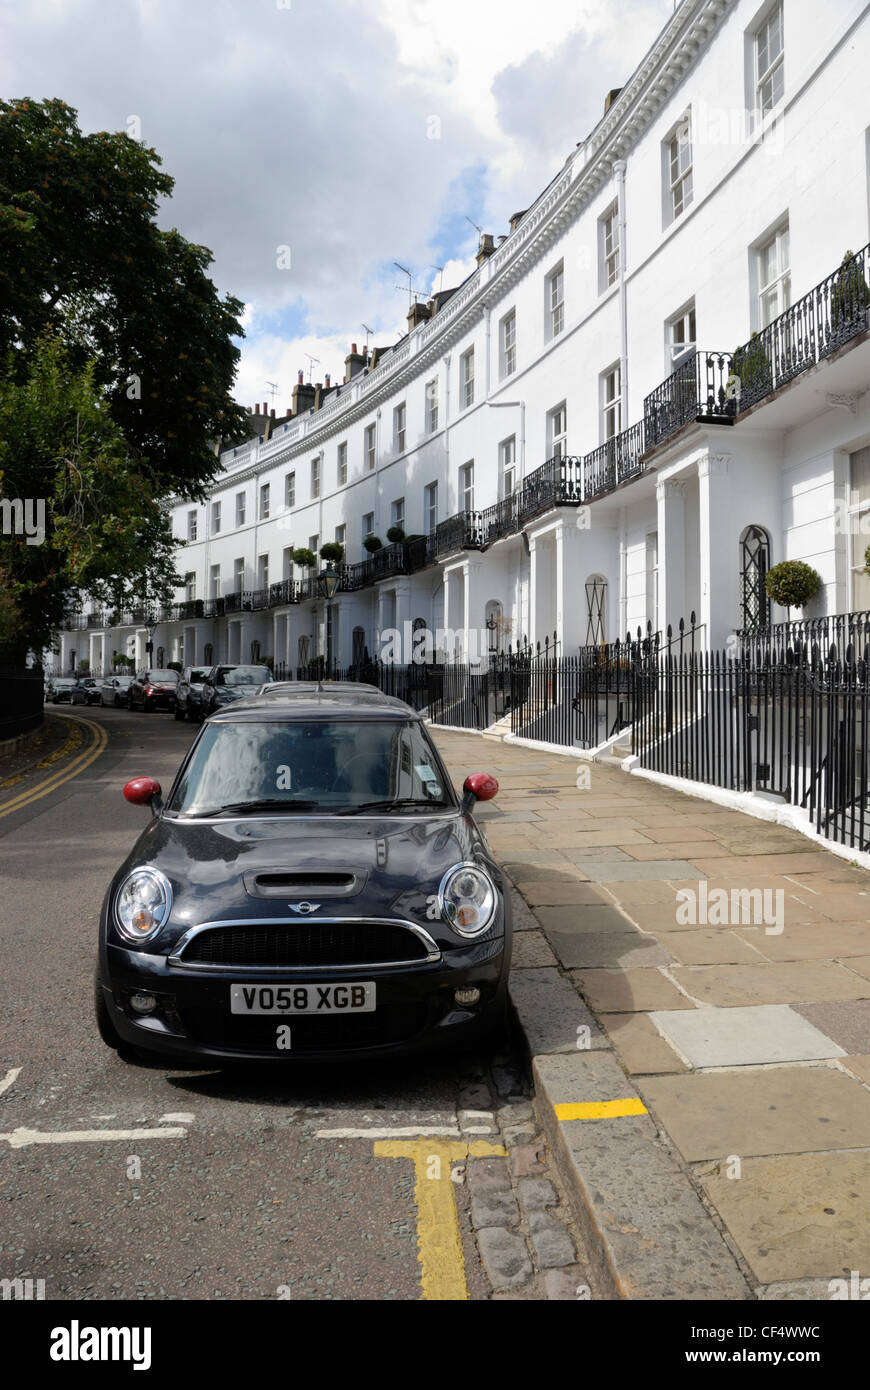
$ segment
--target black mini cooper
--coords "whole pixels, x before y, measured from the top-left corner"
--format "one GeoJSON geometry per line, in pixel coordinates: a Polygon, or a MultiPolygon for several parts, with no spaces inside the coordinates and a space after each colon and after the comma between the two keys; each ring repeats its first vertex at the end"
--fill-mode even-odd
{"type": "Polygon", "coordinates": [[[102,909],[95,995],[98,1027],[103,1040],[126,1057],[142,1051],[198,1066],[238,1062],[385,1055],[448,1042],[473,1042],[502,1028],[511,950],[510,900],[498,866],[472,816],[474,803],[494,797],[498,785],[487,773],[468,776],[460,803],[421,717],[401,701],[374,692],[324,689],[291,696],[247,698],[216,714],[201,727],[163,803],[158,782],[139,776],[123,788],[128,801],[151,806],[152,819],[110,884],[102,909]]]}

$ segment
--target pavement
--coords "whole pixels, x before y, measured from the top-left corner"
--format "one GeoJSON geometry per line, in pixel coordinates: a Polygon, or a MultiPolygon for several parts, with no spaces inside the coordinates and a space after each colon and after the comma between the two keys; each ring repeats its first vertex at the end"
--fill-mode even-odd
{"type": "Polygon", "coordinates": [[[537,1113],[602,1283],[615,1297],[689,1299],[822,1299],[857,1296],[870,1261],[870,875],[794,832],[627,774],[620,767],[587,763],[482,736],[433,730],[457,787],[471,771],[488,770],[501,782],[499,796],[476,813],[493,851],[514,885],[517,929],[511,994],[532,1061],[537,1113]]]}

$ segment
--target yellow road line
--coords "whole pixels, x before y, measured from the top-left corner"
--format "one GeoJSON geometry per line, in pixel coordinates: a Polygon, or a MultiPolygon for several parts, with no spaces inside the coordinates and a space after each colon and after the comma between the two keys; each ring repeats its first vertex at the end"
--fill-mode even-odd
{"type": "Polygon", "coordinates": [[[0,818],[19,810],[45,796],[85,770],[101,755],[107,745],[108,736],[104,727],[89,720],[76,716],[63,714],[57,717],[71,720],[80,725],[91,733],[93,740],[90,746],[68,764],[55,772],[34,787],[0,804],[0,818]]]}
{"type": "Polygon", "coordinates": [[[77,727],[72,727],[63,745],[47,755],[42,759],[19,773],[0,781],[0,791],[5,791],[25,780],[28,774],[35,769],[41,769],[46,768],[66,757],[82,742],[82,730],[77,727]]]}
{"type": "Polygon", "coordinates": [[[468,1142],[429,1138],[413,1140],[382,1140],[374,1143],[375,1157],[408,1158],[413,1161],[415,1173],[415,1199],[417,1210],[418,1256],[421,1267],[421,1285],[424,1300],[468,1300],[464,1259],[451,1171],[452,1162],[470,1157],[506,1157],[506,1149],[483,1140],[468,1142]]]}
{"type": "Polygon", "coordinates": [[[554,1109],[557,1119],[562,1122],[576,1120],[612,1118],[646,1114],[647,1109],[639,1098],[626,1098],[611,1101],[555,1104],[554,1109]]]}

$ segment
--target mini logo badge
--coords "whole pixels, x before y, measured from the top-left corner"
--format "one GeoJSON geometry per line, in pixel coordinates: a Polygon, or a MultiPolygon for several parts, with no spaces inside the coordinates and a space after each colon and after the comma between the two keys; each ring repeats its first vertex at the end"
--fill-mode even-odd
{"type": "Polygon", "coordinates": [[[319,909],[320,905],[308,901],[304,901],[297,904],[291,903],[289,905],[290,909],[296,912],[304,915],[308,915],[319,909]]]}

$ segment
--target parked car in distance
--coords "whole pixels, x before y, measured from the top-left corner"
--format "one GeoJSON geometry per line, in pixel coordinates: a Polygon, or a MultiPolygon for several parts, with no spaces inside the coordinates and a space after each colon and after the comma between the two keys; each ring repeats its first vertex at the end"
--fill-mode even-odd
{"type": "Polygon", "coordinates": [[[89,677],[84,677],[80,679],[79,684],[86,692],[86,697],[84,701],[85,705],[96,705],[101,704],[101,689],[96,679],[89,677]]]}
{"type": "Polygon", "coordinates": [[[199,729],[164,802],[159,782],[141,775],[123,787],[127,801],[150,808],[148,825],[108,885],[101,912],[95,987],[96,1022],[102,1041],[132,1061],[138,1053],[194,1067],[249,1062],[291,1063],[398,1055],[439,1046],[472,1047],[504,1026],[512,930],[509,888],[474,818],[475,804],[495,796],[499,784],[485,772],[467,777],[459,799],[421,716],[400,700],[374,692],[314,691],[305,698],[245,698],[219,711],[199,729]]]}
{"type": "MultiPolygon", "coordinates": [[[[79,689],[79,684],[75,677],[53,678],[49,697],[54,704],[65,703],[74,703],[72,696],[74,691],[79,689]]],[[[84,703],[84,699],[75,702],[84,703]]]]}
{"type": "Polygon", "coordinates": [[[133,680],[132,676],[113,676],[105,677],[100,687],[101,695],[101,704],[115,707],[126,706],[128,693],[133,680]]]}
{"type": "Polygon", "coordinates": [[[127,709],[132,710],[139,707],[146,712],[159,708],[170,710],[174,710],[178,674],[175,670],[150,668],[139,672],[130,684],[127,695],[127,709]]]}
{"type": "Polygon", "coordinates": [[[203,684],[201,699],[201,715],[204,720],[217,710],[239,699],[251,696],[263,685],[272,683],[274,678],[267,666],[253,665],[217,665],[211,668],[203,684]]]}
{"type": "Polygon", "coordinates": [[[201,705],[203,685],[209,673],[209,668],[189,666],[184,668],[179,678],[176,689],[176,702],[174,716],[178,721],[187,717],[191,721],[202,719],[201,705]]]}

